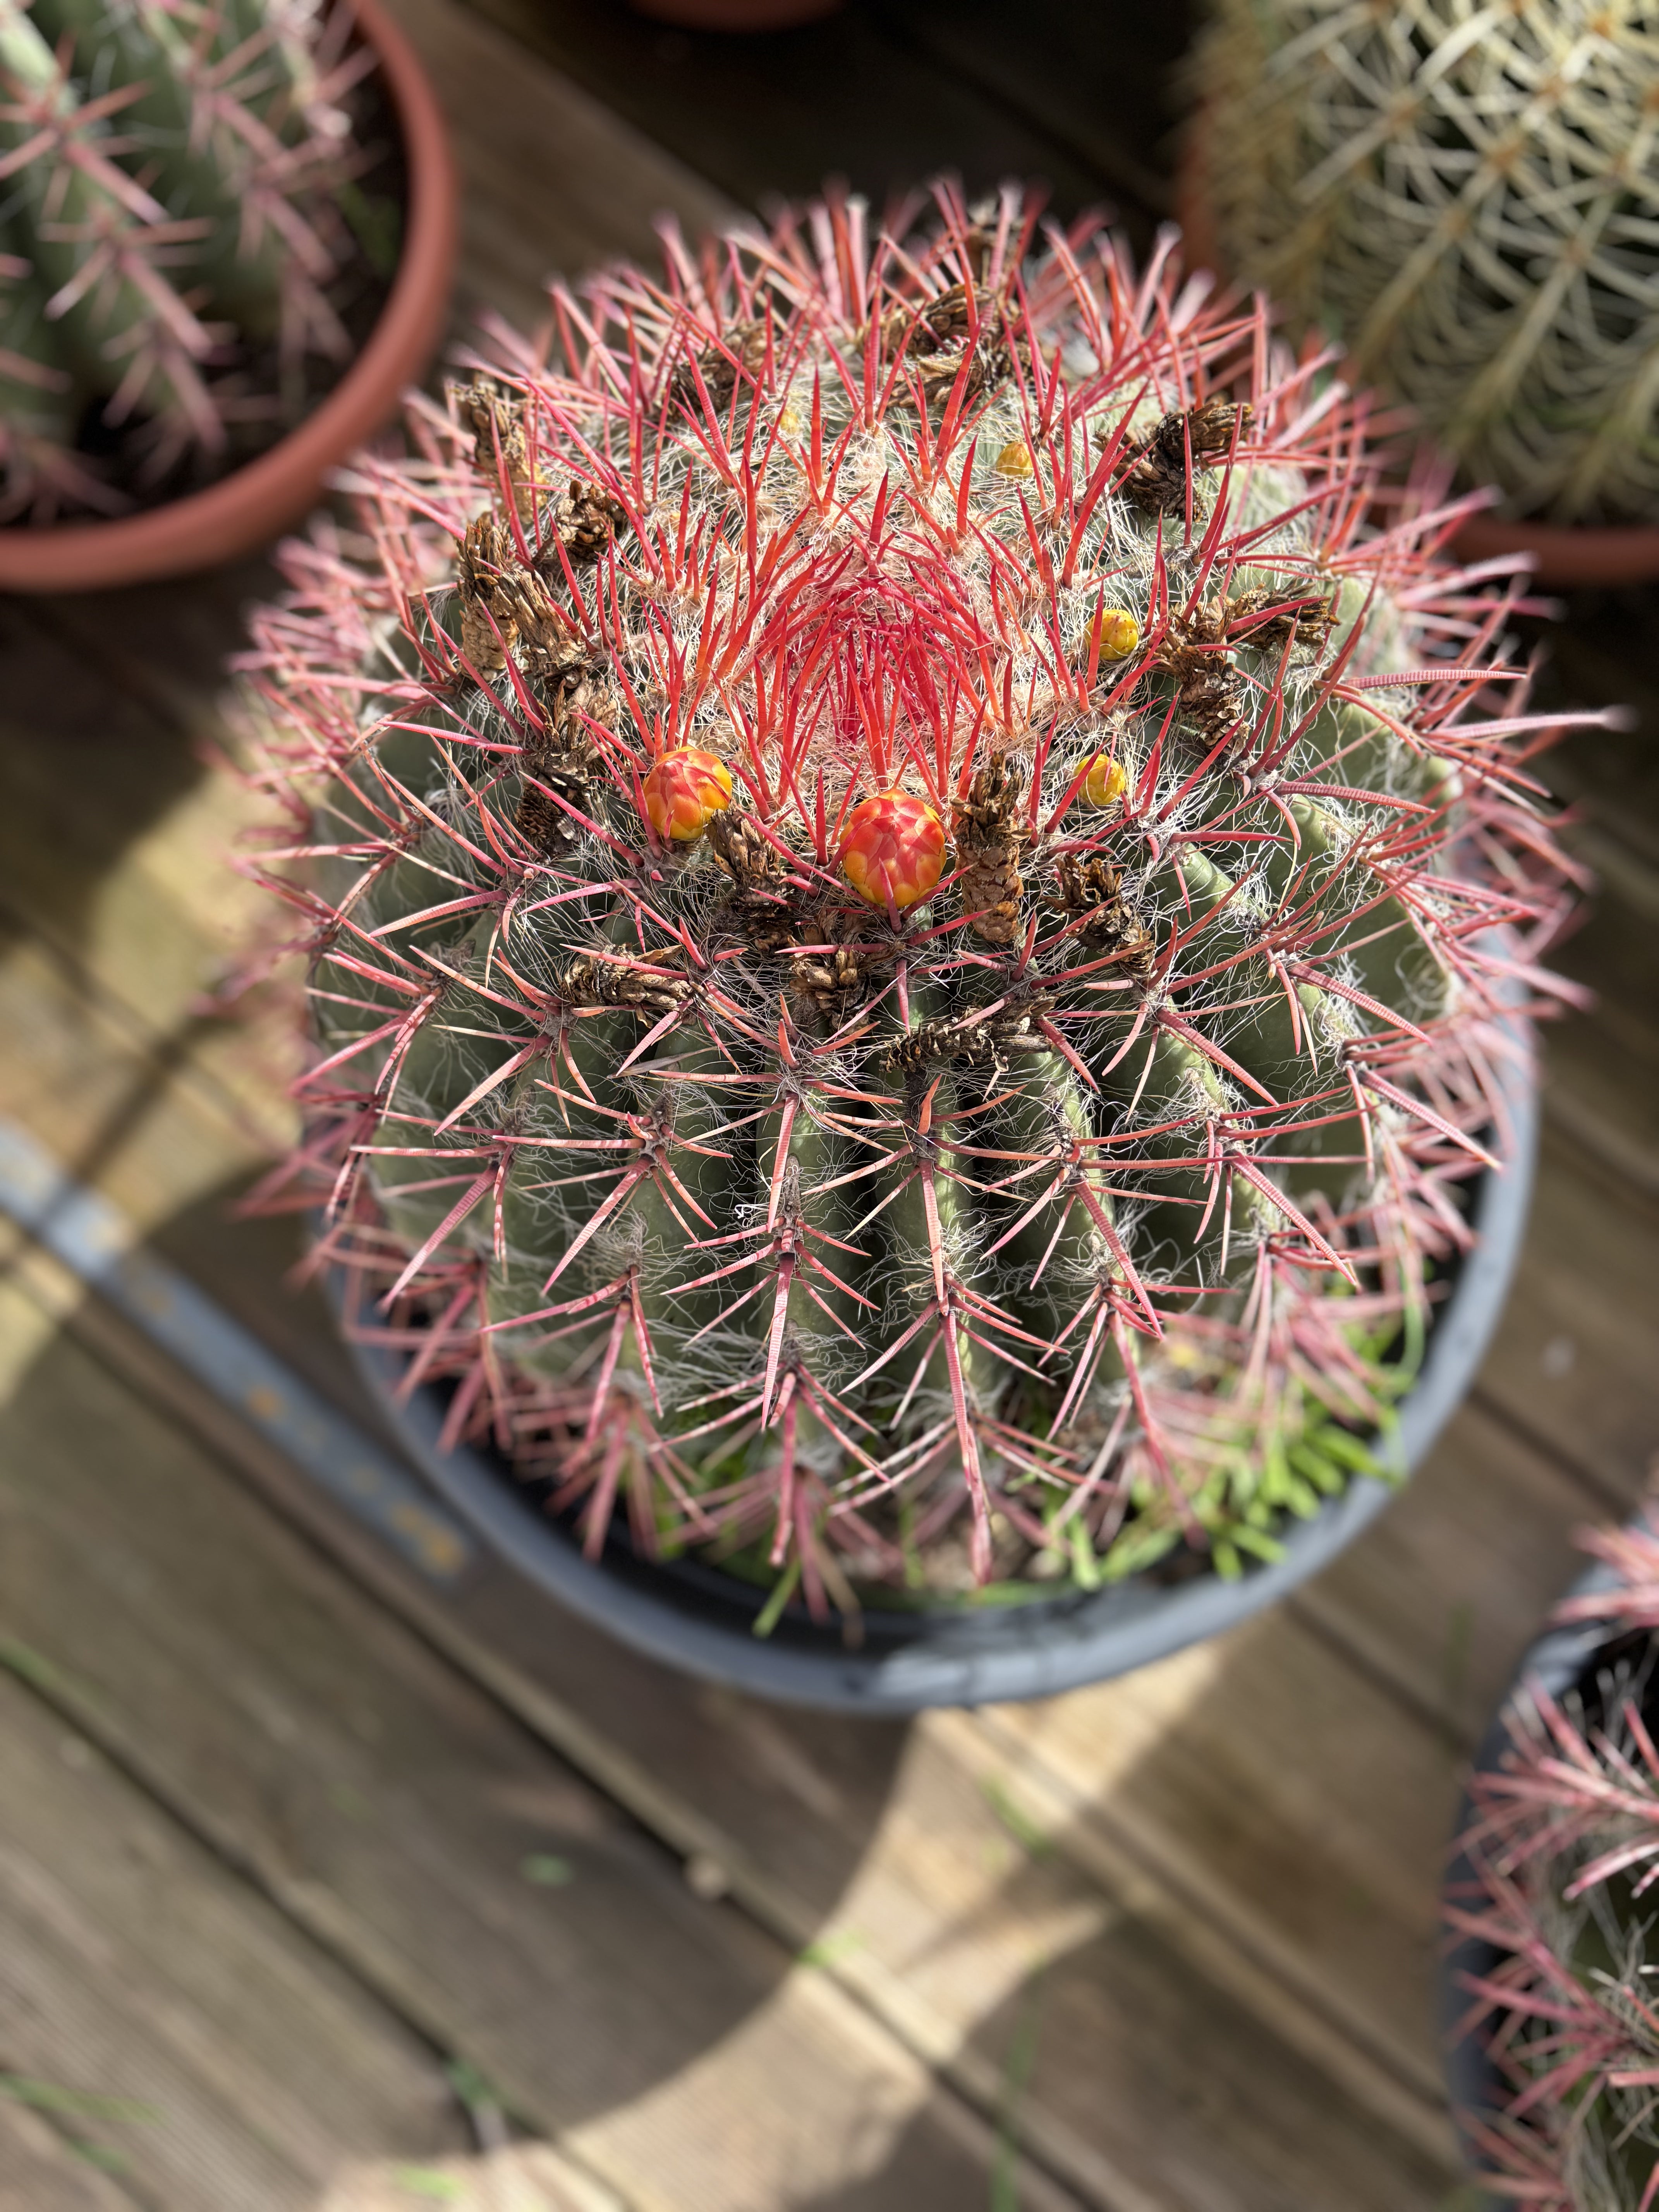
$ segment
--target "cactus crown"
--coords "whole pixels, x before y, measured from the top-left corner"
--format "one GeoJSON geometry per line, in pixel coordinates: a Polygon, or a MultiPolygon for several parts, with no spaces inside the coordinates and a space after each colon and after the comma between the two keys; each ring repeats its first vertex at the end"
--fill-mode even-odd
{"type": "Polygon", "coordinates": [[[818,1609],[865,1589],[1122,1574],[1192,1539],[1231,1571],[1358,1466],[1390,1387],[1382,1349],[1420,1328],[1431,1273],[1468,1240],[1456,1187],[1482,1165],[1499,1097],[1504,1005],[1561,905],[1555,860],[1513,750],[1535,735],[1494,652],[1505,603],[1425,552],[1446,517],[1372,530],[1363,410],[1272,346],[1261,313],[1211,309],[1162,255],[1142,276],[1097,228],[1044,236],[1015,191],[975,221],[945,191],[931,232],[877,237],[853,200],[690,254],[673,238],[662,281],[623,268],[554,297],[548,352],[498,331],[480,381],[411,411],[407,458],[360,463],[361,534],[289,549],[294,593],[259,618],[251,659],[308,876],[273,875],[305,919],[318,1056],[299,1087],[334,1209],[325,1248],[382,1291],[374,1321],[453,1386],[451,1434],[491,1432],[599,1544],[621,1499],[640,1545],[702,1543],[818,1609]]]}
{"type": "Polygon", "coordinates": [[[1557,1698],[1534,1680],[1525,1680],[1504,1717],[1510,1742],[1498,1768],[1476,1773],[1470,1790],[1474,1819],[1462,1844],[1474,1880],[1447,1911],[1451,1926],[1503,1954],[1490,1973],[1468,1978],[1471,2002],[1462,2032],[1485,2028],[1506,2100],[1498,2112],[1460,2116],[1501,2192],[1553,2212],[1644,2212],[1659,2197],[1658,2028],[1652,2002],[1659,1954],[1654,1884],[1659,1878],[1659,1754],[1653,1741],[1655,1632],[1659,1630],[1659,1517],[1652,1509],[1631,1527],[1582,1533],[1578,1541],[1611,1571],[1604,1588],[1564,1602],[1558,1620],[1605,1623],[1606,1638],[1584,1679],[1557,1698]]]}
{"type": "Polygon", "coordinates": [[[48,521],[64,509],[118,512],[135,498],[179,490],[247,455],[291,424],[354,349],[349,323],[368,284],[348,213],[363,234],[370,262],[387,260],[382,206],[356,186],[366,157],[352,143],[349,103],[373,57],[348,46],[350,12],[283,0],[0,0],[0,520],[48,521]]]}
{"type": "Polygon", "coordinates": [[[1659,511],[1659,468],[1652,368],[1659,333],[1655,241],[1659,191],[1653,119],[1659,88],[1659,37],[1645,0],[1522,0],[1494,9],[1473,0],[1402,0],[1397,6],[1353,8],[1342,0],[1215,0],[1194,62],[1194,155],[1229,270],[1269,290],[1302,323],[1343,337],[1359,371],[1405,398],[1462,463],[1471,483],[1498,484],[1514,511],[1569,520],[1653,519],[1659,511]]]}

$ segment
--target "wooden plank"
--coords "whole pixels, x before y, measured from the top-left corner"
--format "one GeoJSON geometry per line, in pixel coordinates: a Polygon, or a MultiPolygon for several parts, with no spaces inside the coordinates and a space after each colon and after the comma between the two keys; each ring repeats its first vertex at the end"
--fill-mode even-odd
{"type": "MultiPolygon", "coordinates": [[[[236,1489],[180,1434],[58,1334],[31,1359],[11,1350],[35,1325],[12,1291],[0,1291],[0,1321],[13,1376],[0,1495],[0,1625],[56,1704],[422,2033],[478,2067],[514,2110],[562,2141],[635,2206],[723,2212],[863,2184],[869,2207],[945,2208],[986,2191],[997,2151],[993,2129],[935,2088],[925,2068],[834,1984],[726,1906],[694,1896],[674,1859],[236,1489]]],[[[1018,2181],[1033,2206],[1059,2208],[1065,2194],[1023,2169],[1018,2181]]]]}
{"type": "Polygon", "coordinates": [[[1659,655],[1654,647],[1651,591],[1586,590],[1565,596],[1562,621],[1528,625],[1544,655],[1536,702],[1546,708],[1620,705],[1632,710],[1627,728],[1577,730],[1540,758],[1540,771],[1553,790],[1569,800],[1595,830],[1659,869],[1659,655]]]}
{"type": "MultiPolygon", "coordinates": [[[[479,0],[479,12],[742,204],[757,207],[778,196],[806,197],[835,175],[871,197],[878,209],[942,171],[959,173],[971,193],[992,192],[1007,177],[1046,179],[1060,209],[1073,211],[1121,194],[1121,179],[1107,174],[1036,112],[1021,112],[919,45],[905,18],[881,8],[856,7],[797,30],[755,38],[690,33],[651,22],[625,8],[587,9],[577,0],[479,0]]],[[[1148,227],[1142,210],[1125,208],[1131,224],[1144,235],[1148,227]]]]}
{"type": "MultiPolygon", "coordinates": [[[[0,1677],[0,2062],[59,2127],[136,2191],[177,2212],[302,2212],[346,2166],[378,2156],[414,2162],[462,2146],[462,2114],[437,2059],[414,2036],[113,1769],[91,1745],[10,1677],[0,1677]]],[[[65,2203],[104,2201],[88,2188],[65,2203]]],[[[1,2097],[0,2112],[15,2123],[18,2113],[1,2097]]]]}
{"type": "Polygon", "coordinates": [[[478,2156],[356,2166],[337,2179],[309,2212],[418,2212],[422,2204],[451,2212],[623,2212],[623,2200],[546,2144],[512,2144],[478,2156]]]}
{"type": "MultiPolygon", "coordinates": [[[[1310,2182],[1309,2203],[1432,2204],[1447,2168],[1434,2149],[1410,2149],[1413,2115],[1397,2130],[1334,2090],[1312,2058],[1283,2045],[1170,1949],[1156,1908],[1087,1879],[1018,1824],[1012,1838],[999,1797],[926,1737],[886,1731],[872,1760],[857,1728],[819,1722],[840,1737],[840,1763],[827,1774],[788,1721],[694,1688],[611,1649],[603,1638],[538,1613],[526,1622],[562,1684],[581,1680],[592,1726],[603,1731],[646,1709],[682,1747],[671,1764],[682,1784],[694,1770],[738,1769],[737,1819],[753,1811],[743,1787],[745,1759],[765,1775],[781,1868],[815,1857],[821,1905],[765,1899],[763,1911],[795,1943],[816,1936],[826,1981],[848,1988],[992,2111],[1024,2028],[1024,1986],[1042,1972],[1044,2017],[1079,2008],[1111,2023],[1114,2044],[1139,2051],[1146,2078],[1133,2086],[1099,2081],[1085,2050],[1068,2033],[1040,2038],[1022,2115],[1023,2132],[1094,2202],[1110,2206],[1186,2206],[1196,2172],[1231,2175],[1244,2204],[1272,2203],[1280,2139],[1300,2142],[1311,2174],[1343,2175],[1346,2147],[1366,2142],[1377,2195],[1321,2194],[1310,2182]],[[1174,2152],[1199,2022],[1213,2042],[1203,2092],[1218,2125],[1201,2151],[1174,2152]],[[1148,2027],[1153,1990],[1182,1990],[1194,2014],[1148,2027]],[[1170,2085],[1164,2119],[1147,2122],[1152,2081],[1170,2085]],[[886,1802],[872,1782],[884,1765],[886,1802]]],[[[120,1536],[151,1578],[178,1571],[152,1556],[169,1543],[170,1511],[147,1493],[120,1536]]],[[[696,1836],[670,1834],[744,1894],[739,1856],[753,1845],[752,1828],[731,1840],[704,1818],[696,1836]]],[[[41,1603],[73,1625],[77,1608],[25,1547],[16,1555],[41,1603]]],[[[498,1569],[473,1591],[468,1612],[498,1633],[508,1580],[498,1569]]],[[[194,1602],[172,1583],[150,1595],[175,1613],[194,1602]]],[[[201,1530],[193,1540],[226,1551],[230,1540],[201,1530]]],[[[769,2051],[776,2027],[769,2019],[754,2031],[769,2051]]],[[[253,1604],[245,1591],[228,1598],[239,1617],[253,1604]]],[[[595,2155],[586,2130],[567,2137],[595,2155]]]]}
{"type": "Polygon", "coordinates": [[[258,1038],[191,1025],[135,1043],[135,1017],[108,993],[86,988],[76,968],[37,939],[27,939],[0,961],[0,1021],[15,1048],[0,1057],[0,1110],[26,1126],[80,1178],[96,1182],[146,1229],[270,1161],[291,1117],[260,1062],[258,1038]],[[245,1097],[263,1105],[263,1128],[242,1110],[245,1097]]]}
{"type": "Polygon", "coordinates": [[[462,180],[462,243],[458,279],[457,320],[491,306],[532,331],[545,314],[544,281],[550,272],[574,274],[614,258],[658,258],[655,220],[672,212],[692,238],[721,228],[735,213],[734,203],[497,26],[456,0],[395,0],[394,12],[426,63],[451,129],[462,180]]]}
{"type": "Polygon", "coordinates": [[[1481,1404],[1574,1471],[1606,1510],[1620,1510],[1638,1494],[1650,1471],[1659,1427],[1659,1376],[1652,1356],[1659,1312],[1653,1257],[1659,1210],[1564,1133],[1547,1129],[1522,1263],[1475,1392],[1481,1404]]]}
{"type": "Polygon", "coordinates": [[[1479,1403],[1460,1411],[1426,1464],[1361,1540],[1290,1602],[1294,1611],[1395,1688],[1459,1747],[1473,1748],[1509,1686],[1516,1664],[1553,1603],[1583,1566],[1572,1534],[1604,1511],[1602,1502],[1479,1403]]]}
{"type": "Polygon", "coordinates": [[[0,2093],[0,2212],[137,2212],[136,2201],[82,2148],[76,2148],[52,2130],[34,2112],[0,2093]]]}
{"type": "Polygon", "coordinates": [[[1103,179],[1109,198],[1142,237],[1149,218],[1172,212],[1172,129],[1179,106],[1171,77],[1188,51],[1196,11],[1183,4],[1158,9],[1111,6],[1079,9],[1068,0],[1033,0],[1016,11],[993,0],[920,0],[905,9],[903,32],[917,52],[1067,149],[1079,165],[1103,179]]]}
{"type": "Polygon", "coordinates": [[[983,1733],[1000,1760],[1001,1785],[1017,1802],[1064,1822],[1057,1839],[1086,1863],[1102,1851],[1130,1857],[1246,1952],[1267,1962],[1306,2006],[1425,2099],[1433,2096],[1439,2075],[1429,2024],[1439,1863],[1456,1802],[1455,1759],[1443,1738],[1284,1607],[1225,1638],[1126,1678],[1039,1705],[988,1709],[974,1722],[945,1716],[928,1724],[957,1738],[969,1729],[983,1733]]]}

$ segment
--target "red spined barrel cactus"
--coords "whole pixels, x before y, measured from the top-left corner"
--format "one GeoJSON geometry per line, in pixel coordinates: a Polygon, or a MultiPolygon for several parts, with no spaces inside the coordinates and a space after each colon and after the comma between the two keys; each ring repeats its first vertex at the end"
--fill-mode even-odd
{"type": "Polygon", "coordinates": [[[1510,592],[1435,556],[1461,513],[1380,493],[1363,404],[1272,342],[1264,309],[1208,306],[1163,249],[1142,276],[1096,225],[1061,234],[1012,191],[975,220],[945,190],[925,235],[874,236],[852,200],[690,253],[672,236],[662,279],[623,268],[554,295],[544,343],[496,331],[471,385],[412,407],[404,458],[360,464],[358,532],[289,549],[291,597],[258,618],[252,665],[268,708],[270,771],[298,812],[282,883],[304,919],[316,1054],[299,1088],[330,1194],[325,1252],[367,1286],[357,1323],[410,1348],[410,1377],[448,1388],[450,1437],[490,1436],[596,1549],[623,1515],[637,1548],[696,1547],[821,1613],[872,1592],[957,1594],[993,1580],[1097,1584],[1191,1540],[1230,1572],[1347,1479],[1419,1342],[1443,1266],[1469,1239],[1459,1191],[1500,1146],[1506,1015],[1552,988],[1535,958],[1564,909],[1562,871],[1521,762],[1540,738],[1499,654],[1510,592]]]}

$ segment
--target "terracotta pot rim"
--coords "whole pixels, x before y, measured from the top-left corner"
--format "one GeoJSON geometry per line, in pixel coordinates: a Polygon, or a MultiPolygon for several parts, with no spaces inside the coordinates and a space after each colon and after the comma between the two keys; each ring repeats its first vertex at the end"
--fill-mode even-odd
{"type": "Polygon", "coordinates": [[[380,0],[349,0],[363,39],[374,50],[402,133],[408,183],[403,249],[386,301],[362,352],[314,410],[274,447],[214,484],[149,511],[110,520],[0,529],[0,590],[40,592],[101,588],[189,573],[230,560],[274,538],[306,513],[333,466],[381,427],[437,343],[447,310],[458,227],[455,173],[446,128],[436,97],[411,45],[380,0]]]}
{"type": "Polygon", "coordinates": [[[1566,526],[1480,515],[1462,526],[1452,544],[1462,559],[1477,561],[1521,552],[1534,556],[1533,576],[1540,583],[1564,587],[1635,584],[1659,579],[1659,528],[1639,525],[1598,526],[1566,526]]]}
{"type": "MultiPolygon", "coordinates": [[[[1473,562],[1522,552],[1533,557],[1532,576],[1540,584],[1560,587],[1628,585],[1659,580],[1659,528],[1645,525],[1585,526],[1553,524],[1541,520],[1512,520],[1481,514],[1462,526],[1450,546],[1457,558],[1473,562]]],[[[1219,281],[1226,281],[1207,196],[1201,110],[1188,118],[1182,139],[1176,179],[1176,208],[1191,268],[1209,270],[1219,281]]]]}

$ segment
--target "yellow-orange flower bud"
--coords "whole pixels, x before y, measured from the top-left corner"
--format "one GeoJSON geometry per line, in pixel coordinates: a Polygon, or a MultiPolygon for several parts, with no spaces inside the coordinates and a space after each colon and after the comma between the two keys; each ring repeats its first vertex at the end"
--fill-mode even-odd
{"type": "Polygon", "coordinates": [[[943,872],[946,846],[945,829],[939,815],[923,801],[902,791],[889,791],[865,799],[850,816],[839,860],[844,875],[858,895],[876,908],[905,910],[932,893],[943,872]]]}
{"type": "Polygon", "coordinates": [[[1120,800],[1127,787],[1127,779],[1124,769],[1109,755],[1102,753],[1091,757],[1080,789],[1082,794],[1093,806],[1109,808],[1120,800]]]}
{"type": "Polygon", "coordinates": [[[1118,607],[1107,607],[1101,610],[1092,625],[1092,638],[1098,640],[1099,658],[1103,661],[1118,661],[1127,659],[1136,651],[1140,641],[1140,627],[1135,617],[1129,610],[1118,607]]]}
{"type": "Polygon", "coordinates": [[[995,474],[1011,480],[1030,479],[1034,474],[1034,463],[1029,447],[1021,440],[1007,444],[998,454],[994,465],[995,474]]]}
{"type": "Polygon", "coordinates": [[[681,747],[660,756],[643,781],[646,816],[659,836],[679,842],[691,842],[701,835],[713,817],[730,805],[732,791],[732,774],[717,757],[698,747],[681,747]]]}

